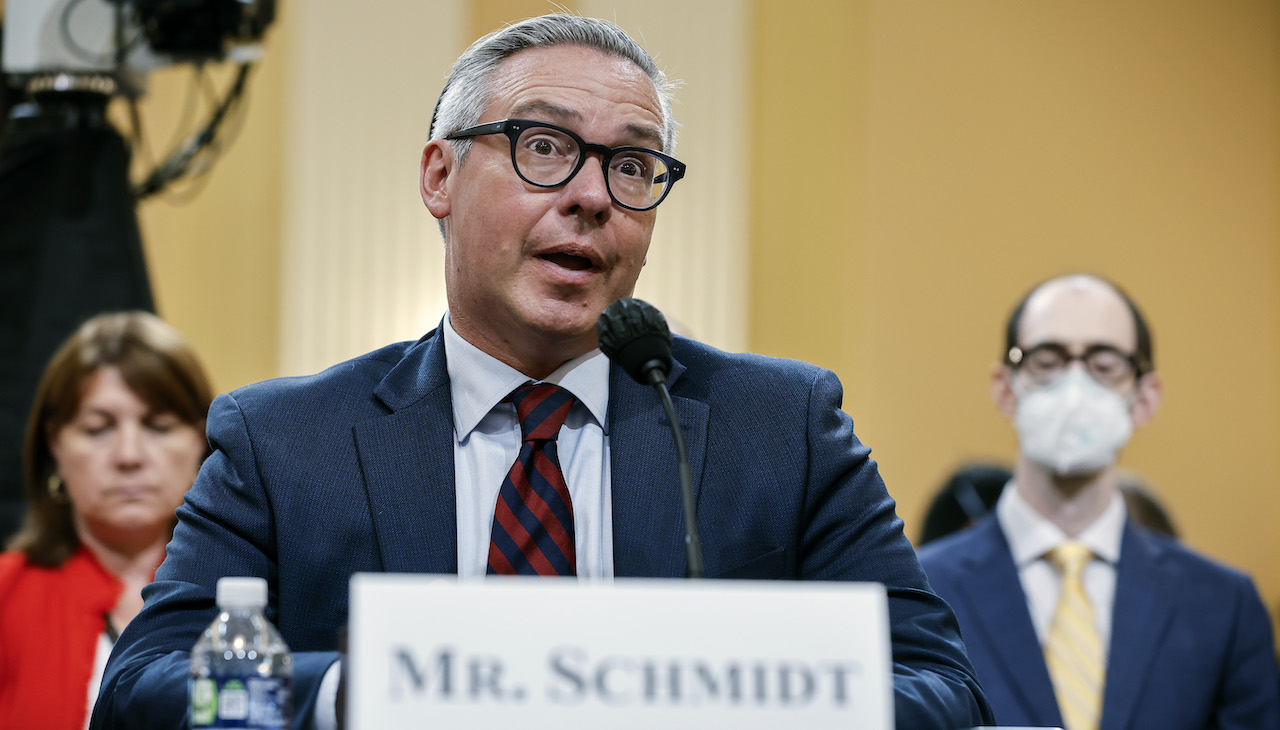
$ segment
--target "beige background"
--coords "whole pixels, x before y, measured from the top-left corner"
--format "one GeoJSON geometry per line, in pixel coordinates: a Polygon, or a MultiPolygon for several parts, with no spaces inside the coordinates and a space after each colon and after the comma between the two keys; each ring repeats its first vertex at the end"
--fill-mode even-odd
{"type": "MultiPolygon", "coordinates": [[[[949,470],[970,458],[1012,459],[1016,441],[987,398],[989,370],[1000,354],[1004,317],[1033,282],[1070,269],[1098,272],[1126,286],[1153,323],[1157,362],[1167,384],[1164,411],[1136,436],[1121,463],[1144,474],[1167,500],[1188,544],[1255,575],[1274,614],[1280,599],[1280,238],[1280,1],[1150,0],[1027,3],[1023,0],[688,3],[652,2],[673,24],[702,29],[707,47],[745,48],[745,62],[723,72],[723,82],[745,89],[737,131],[744,174],[723,184],[745,186],[745,204],[735,216],[745,239],[738,270],[710,269],[705,279],[742,277],[746,312],[742,328],[708,338],[716,345],[808,360],[836,370],[846,385],[846,407],[873,451],[913,538],[929,498],[949,470]]],[[[283,284],[299,267],[286,264],[287,215],[323,215],[287,204],[298,187],[296,79],[305,74],[303,43],[313,31],[293,22],[294,3],[284,3],[253,82],[241,133],[191,203],[147,202],[140,209],[160,311],[194,339],[221,390],[282,373],[283,284]]],[[[456,56],[466,42],[502,22],[546,11],[544,2],[462,0],[446,4],[462,15],[456,49],[423,44],[423,52],[456,56]]],[[[144,112],[154,147],[162,147],[185,107],[191,71],[154,73],[144,112]]],[[[410,81],[393,89],[434,100],[445,68],[419,69],[398,59],[386,70],[410,81]]],[[[635,5],[586,2],[566,5],[637,23],[635,5]]],[[[723,207],[680,208],[674,198],[663,207],[670,216],[712,215],[723,207]]],[[[678,93],[694,101],[721,84],[699,78],[678,93]]],[[[342,113],[341,95],[361,78],[334,78],[334,114],[342,113]]],[[[683,158],[697,153],[697,130],[687,118],[683,158]]],[[[382,48],[350,45],[332,53],[377,57],[382,48]]],[[[697,254],[689,249],[650,253],[667,261],[697,254]]],[[[417,24],[421,4],[398,0],[417,24]]],[[[663,63],[679,53],[651,46],[663,63]]],[[[360,111],[376,121],[377,106],[360,111]]]]}

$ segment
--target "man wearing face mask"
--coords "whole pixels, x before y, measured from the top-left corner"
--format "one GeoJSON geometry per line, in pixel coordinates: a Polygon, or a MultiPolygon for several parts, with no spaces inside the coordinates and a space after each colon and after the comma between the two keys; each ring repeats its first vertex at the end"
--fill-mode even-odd
{"type": "Polygon", "coordinates": [[[1162,386],[1154,367],[1151,333],[1138,307],[1116,285],[1092,276],[1068,275],[1039,284],[1015,308],[1007,324],[1004,362],[993,374],[992,399],[1017,430],[1020,448],[1011,484],[1004,489],[993,514],[971,528],[923,547],[919,556],[934,589],[954,608],[974,667],[1001,725],[1057,726],[1072,730],[1280,728],[1280,686],[1269,616],[1250,578],[1141,528],[1129,521],[1117,483],[1116,457],[1135,429],[1147,423],[1159,408],[1162,386]]]}

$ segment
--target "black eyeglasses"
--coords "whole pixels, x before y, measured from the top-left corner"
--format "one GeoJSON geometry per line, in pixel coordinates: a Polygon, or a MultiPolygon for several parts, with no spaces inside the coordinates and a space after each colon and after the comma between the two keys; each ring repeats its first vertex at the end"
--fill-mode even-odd
{"type": "Polygon", "coordinates": [[[572,131],[550,123],[518,119],[509,119],[479,125],[451,133],[445,137],[451,140],[500,133],[508,135],[511,145],[511,159],[516,172],[523,180],[538,187],[553,188],[567,184],[583,167],[588,153],[600,154],[607,189],[612,200],[623,208],[638,211],[651,210],[663,201],[676,181],[684,177],[686,166],[674,158],[651,149],[637,146],[610,147],[586,142],[572,131]]]}
{"type": "Polygon", "coordinates": [[[1110,345],[1095,344],[1088,347],[1079,355],[1072,355],[1066,346],[1055,342],[1045,342],[1024,351],[1015,345],[1007,354],[1006,361],[1011,367],[1025,371],[1034,382],[1044,384],[1054,381],[1064,373],[1072,361],[1082,361],[1088,373],[1099,383],[1113,388],[1123,386],[1133,377],[1143,375],[1146,369],[1135,354],[1127,354],[1110,345]]]}

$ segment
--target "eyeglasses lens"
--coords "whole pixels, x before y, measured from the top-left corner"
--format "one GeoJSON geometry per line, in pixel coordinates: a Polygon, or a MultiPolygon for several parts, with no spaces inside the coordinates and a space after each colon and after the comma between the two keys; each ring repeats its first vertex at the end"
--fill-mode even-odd
{"type": "MultiPolygon", "coordinates": [[[[534,127],[523,130],[516,142],[515,161],[520,175],[534,184],[552,187],[566,183],[577,168],[583,151],[574,139],[560,131],[543,127],[534,127]]],[[[666,163],[658,156],[633,149],[621,149],[614,152],[608,162],[606,180],[610,193],[619,203],[636,208],[646,208],[660,200],[670,179],[666,163]]]]}
{"type": "Polygon", "coordinates": [[[1083,361],[1087,370],[1094,379],[1102,384],[1112,386],[1123,385],[1135,372],[1130,359],[1118,351],[1107,347],[1091,349],[1081,356],[1073,357],[1063,347],[1042,345],[1027,353],[1024,364],[1029,375],[1038,382],[1045,383],[1053,381],[1063,373],[1073,360],[1079,359],[1083,361]]]}

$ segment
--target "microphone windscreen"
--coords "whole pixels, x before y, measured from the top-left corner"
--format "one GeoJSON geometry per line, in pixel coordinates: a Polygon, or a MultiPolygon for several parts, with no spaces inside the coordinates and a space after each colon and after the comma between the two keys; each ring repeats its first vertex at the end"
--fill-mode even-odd
{"type": "Polygon", "coordinates": [[[670,372],[672,364],[671,344],[672,338],[666,321],[661,312],[647,302],[632,298],[622,298],[609,305],[598,319],[597,328],[600,350],[640,384],[651,385],[650,372],[656,369],[661,372],[663,379],[670,372]]]}

